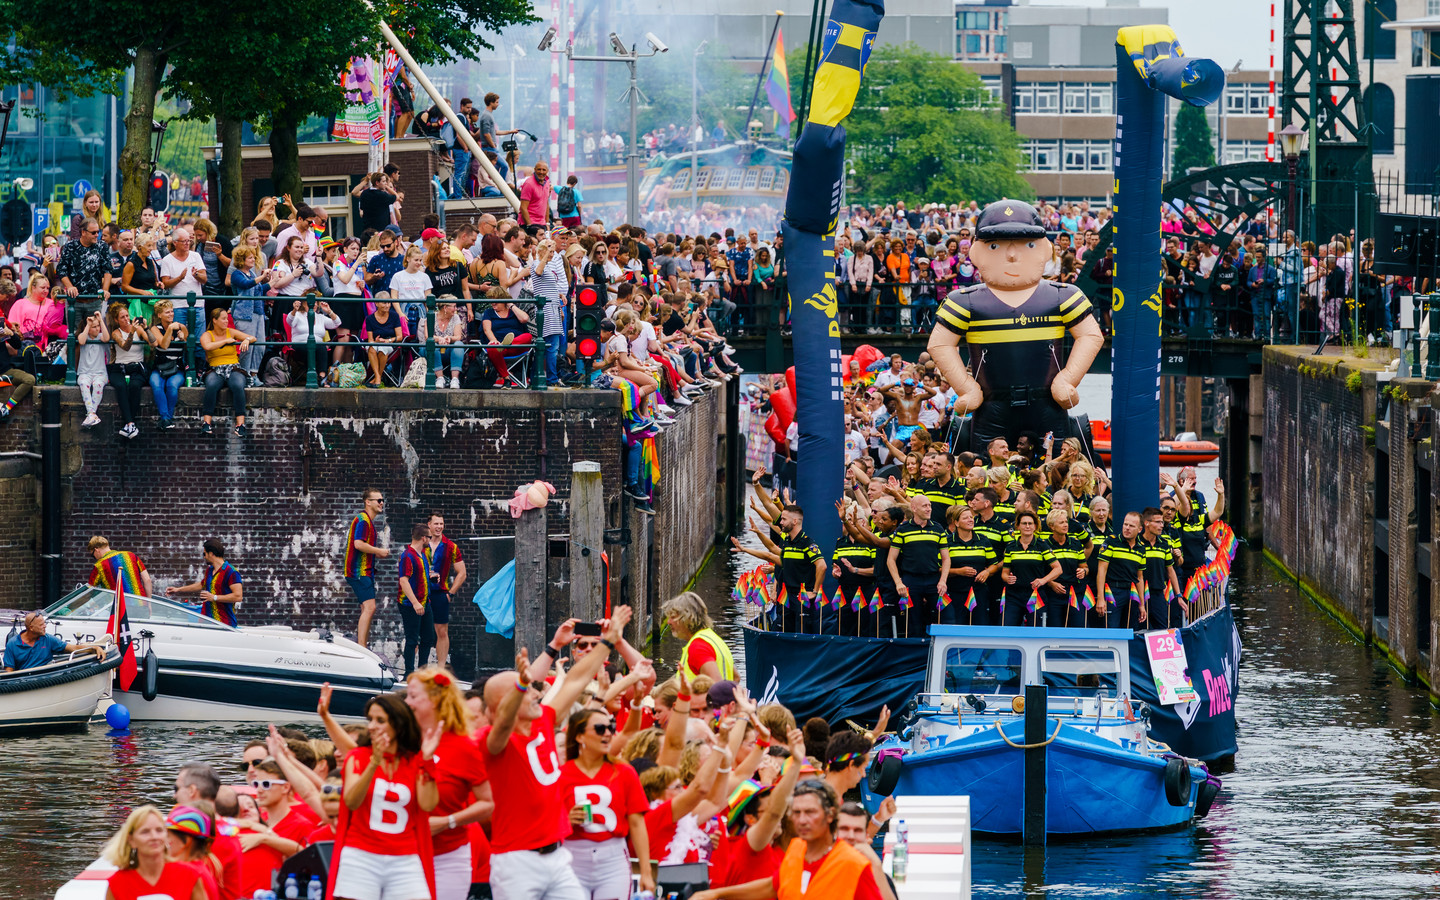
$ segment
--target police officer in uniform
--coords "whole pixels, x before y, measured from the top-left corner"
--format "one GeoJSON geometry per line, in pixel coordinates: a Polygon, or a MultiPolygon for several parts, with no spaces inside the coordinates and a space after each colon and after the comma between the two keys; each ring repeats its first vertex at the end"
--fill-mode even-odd
{"type": "MultiPolygon", "coordinates": [[[[991,542],[998,557],[1002,556],[1013,527],[1012,519],[996,510],[999,501],[997,490],[988,486],[977,490],[969,503],[976,513],[974,530],[977,535],[991,542]]],[[[1003,591],[1003,583],[993,577],[985,583],[983,592],[977,588],[977,598],[980,603],[988,604],[988,614],[983,618],[990,623],[998,624],[1002,623],[1002,610],[1000,606],[1000,598],[1003,591]]]]}
{"type": "Polygon", "coordinates": [[[858,509],[852,509],[852,514],[841,518],[842,532],[837,540],[832,565],[832,576],[837,580],[841,603],[837,609],[836,634],[859,636],[864,617],[863,611],[874,591],[876,580],[876,548],[865,541],[851,520],[858,514],[858,509]],[[855,611],[853,602],[857,594],[861,597],[861,611],[855,611]]]}
{"type": "Polygon", "coordinates": [[[945,590],[950,568],[947,534],[943,525],[931,520],[931,504],[927,497],[918,494],[910,500],[911,520],[900,525],[891,539],[887,565],[896,583],[896,589],[901,598],[910,602],[911,607],[900,611],[904,636],[924,637],[927,633],[928,625],[934,621],[940,593],[945,590]]]}
{"type": "Polygon", "coordinates": [[[1002,577],[1005,584],[1002,608],[1003,624],[1007,626],[1060,624],[1055,613],[1061,609],[1057,596],[1048,586],[1062,575],[1062,568],[1046,541],[1038,537],[1039,519],[1032,510],[1027,509],[1017,512],[1016,530],[1004,547],[1002,577]],[[1040,602],[1033,611],[1028,608],[1033,595],[1040,602]]]}
{"type": "Polygon", "coordinates": [[[900,634],[896,620],[899,598],[896,582],[888,564],[888,556],[894,534],[904,521],[904,512],[897,506],[890,506],[878,512],[868,525],[861,521],[855,521],[863,540],[876,548],[876,563],[874,567],[875,586],[861,613],[861,634],[867,636],[894,637],[900,634]],[[872,611],[868,605],[876,592],[880,596],[882,608],[872,611]]]}
{"type": "Polygon", "coordinates": [[[947,513],[952,506],[962,501],[964,487],[953,477],[954,456],[947,450],[937,448],[927,453],[922,463],[922,472],[930,473],[913,484],[914,494],[923,494],[931,501],[931,519],[938,523],[947,523],[947,513]]]}
{"type": "Polygon", "coordinates": [[[1143,577],[1149,590],[1146,624],[1149,629],[1162,629],[1183,627],[1186,608],[1183,598],[1179,597],[1174,566],[1179,547],[1164,535],[1163,512],[1157,507],[1148,507],[1141,511],[1142,531],[1140,545],[1143,549],[1144,567],[1143,577]],[[1167,600],[1167,585],[1176,593],[1175,600],[1167,600]]]}
{"type": "Polygon", "coordinates": [[[1082,526],[1059,509],[1052,509],[1047,517],[1043,537],[1062,568],[1062,574],[1051,584],[1061,589],[1053,592],[1055,603],[1051,604],[1051,597],[1046,597],[1051,613],[1046,619],[1049,626],[1086,627],[1086,612],[1083,599],[1087,585],[1089,540],[1082,526]],[[1076,601],[1074,607],[1070,605],[1072,590],[1076,601]]]}
{"type": "Polygon", "coordinates": [[[961,504],[950,507],[947,516],[947,544],[951,564],[946,588],[952,603],[940,610],[938,621],[942,624],[990,625],[990,589],[988,583],[998,573],[1000,566],[999,554],[993,540],[981,534],[976,527],[975,511],[968,505],[961,504]],[[966,606],[972,590],[976,596],[973,608],[966,606]]]}
{"type": "Polygon", "coordinates": [[[1038,213],[1029,203],[1003,199],[984,208],[977,222],[976,239],[968,253],[984,283],[953,291],[940,307],[927,349],[958,397],[959,413],[973,412],[970,449],[979,451],[995,438],[1004,435],[1013,446],[1022,432],[1068,434],[1068,409],[1078,404],[1077,387],[1103,345],[1103,336],[1085,294],[1073,285],[1042,280],[1043,270],[1053,251],[1038,213]],[[1061,365],[1066,330],[1074,340],[1066,365],[1061,365]],[[958,352],[962,339],[968,344],[969,369],[958,352]]]}
{"type": "Polygon", "coordinates": [[[1097,610],[1104,604],[1109,628],[1138,628],[1141,623],[1141,608],[1131,601],[1131,587],[1137,587],[1145,565],[1144,547],[1140,543],[1141,520],[1140,513],[1130,512],[1125,515],[1119,536],[1106,541],[1099,554],[1097,566],[1097,581],[1102,591],[1097,600],[1097,610]],[[1103,592],[1107,586],[1113,596],[1114,605],[1106,604],[1103,592]]]}
{"type": "Polygon", "coordinates": [[[1223,480],[1216,478],[1215,483],[1216,501],[1213,509],[1208,510],[1204,495],[1196,489],[1196,474],[1193,467],[1181,468],[1176,486],[1176,500],[1177,504],[1176,525],[1179,531],[1182,559],[1177,573],[1182,591],[1196,571],[1205,564],[1209,547],[1215,542],[1208,530],[1208,525],[1220,519],[1225,509],[1225,490],[1223,480]]]}
{"type": "MultiPolygon", "coordinates": [[[[823,589],[825,560],[820,550],[803,530],[803,512],[800,506],[791,503],[781,510],[778,530],[772,535],[779,548],[780,562],[776,569],[777,577],[785,592],[785,601],[772,606],[772,624],[779,630],[787,632],[800,632],[802,623],[802,593],[823,589]]],[[[820,621],[819,613],[815,610],[805,623],[807,630],[818,632],[820,621]]]]}

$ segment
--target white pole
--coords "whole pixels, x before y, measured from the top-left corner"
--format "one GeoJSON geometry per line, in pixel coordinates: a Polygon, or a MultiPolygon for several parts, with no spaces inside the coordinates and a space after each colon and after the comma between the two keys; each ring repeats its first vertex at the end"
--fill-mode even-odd
{"type": "MultiPolygon", "coordinates": [[[[558,184],[565,185],[570,174],[574,173],[576,167],[575,156],[575,146],[577,142],[575,131],[575,104],[574,61],[567,56],[565,62],[565,80],[566,102],[562,174],[558,184]]],[[[565,24],[564,31],[567,46],[572,46],[574,37],[575,5],[574,0],[563,0],[565,13],[565,24]]]]}
{"type": "Polygon", "coordinates": [[[474,139],[466,125],[462,124],[453,109],[420,68],[413,57],[386,23],[382,20],[379,24],[383,36],[441,111],[471,154],[475,158],[497,186],[504,198],[517,213],[520,205],[518,197],[503,180],[474,139]]]}
{"type": "Polygon", "coordinates": [[[1276,128],[1275,52],[1276,16],[1276,3],[1271,0],[1270,7],[1269,50],[1269,73],[1267,137],[1266,160],[1272,162],[1276,160],[1275,150],[1276,128]]]}

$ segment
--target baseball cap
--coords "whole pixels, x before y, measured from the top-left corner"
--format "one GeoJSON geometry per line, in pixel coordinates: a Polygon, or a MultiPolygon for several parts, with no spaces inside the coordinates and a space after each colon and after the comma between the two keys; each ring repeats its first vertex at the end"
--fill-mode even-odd
{"type": "Polygon", "coordinates": [[[434,228],[425,228],[421,234],[421,240],[430,240],[436,238],[444,238],[444,233],[438,229],[434,228]]]}
{"type": "Polygon", "coordinates": [[[736,697],[735,693],[737,685],[734,681],[723,680],[714,683],[708,690],[707,695],[708,704],[711,709],[726,705],[735,701],[736,697]]]}
{"type": "Polygon", "coordinates": [[[386,226],[385,231],[388,231],[398,236],[402,235],[402,231],[399,225],[393,223],[386,226]]]}

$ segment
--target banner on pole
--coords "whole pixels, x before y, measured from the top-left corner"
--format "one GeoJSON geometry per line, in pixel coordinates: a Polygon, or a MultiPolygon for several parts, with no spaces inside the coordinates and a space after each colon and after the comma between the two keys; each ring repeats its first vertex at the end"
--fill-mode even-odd
{"type": "Polygon", "coordinates": [[[341,79],[346,95],[346,107],[336,118],[332,134],[335,139],[362,144],[381,144],[386,136],[381,109],[381,95],[374,79],[375,67],[373,61],[365,57],[353,57],[341,79]]]}

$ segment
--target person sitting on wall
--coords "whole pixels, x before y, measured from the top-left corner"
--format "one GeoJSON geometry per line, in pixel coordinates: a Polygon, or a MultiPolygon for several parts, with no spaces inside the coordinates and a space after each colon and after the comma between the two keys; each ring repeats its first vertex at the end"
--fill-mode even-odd
{"type": "Polygon", "coordinates": [[[1027,203],[1003,199],[985,207],[977,224],[977,239],[969,253],[984,283],[950,292],[940,310],[927,348],[947,380],[957,390],[959,413],[973,412],[970,449],[979,450],[996,437],[1005,436],[1014,444],[1021,432],[1068,434],[1068,410],[1078,403],[1078,386],[1104,343],[1089,301],[1077,286],[1041,280],[1052,249],[1037,211],[1027,203]],[[1067,329],[1075,342],[1063,369],[1060,360],[1067,329]],[[960,356],[959,342],[965,339],[974,368],[973,376],[960,356]]]}

